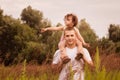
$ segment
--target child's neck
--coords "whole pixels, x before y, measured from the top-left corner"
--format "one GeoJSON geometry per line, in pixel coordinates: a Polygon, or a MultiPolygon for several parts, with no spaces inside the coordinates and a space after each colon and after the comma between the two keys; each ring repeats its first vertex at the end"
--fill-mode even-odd
{"type": "Polygon", "coordinates": [[[68,30],[69,29],[73,29],[75,27],[73,26],[69,27],[71,26],[68,27],[67,25],[68,30]]]}

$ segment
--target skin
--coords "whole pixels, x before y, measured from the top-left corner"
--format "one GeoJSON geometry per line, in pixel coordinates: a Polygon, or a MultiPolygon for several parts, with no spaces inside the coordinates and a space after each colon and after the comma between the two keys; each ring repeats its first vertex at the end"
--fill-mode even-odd
{"type": "MultiPolygon", "coordinates": [[[[73,30],[69,31],[65,31],[65,35],[66,45],[68,48],[74,48],[76,46],[76,42],[77,36],[76,38],[75,31],[73,30]]],[[[89,65],[94,66],[92,61],[88,61],[87,59],[84,55],[83,53],[83,58],[85,61],[85,63],[86,61],[89,65]]]]}
{"type": "MultiPolygon", "coordinates": [[[[71,30],[66,30],[64,34],[64,37],[66,41],[66,47],[71,48],[71,49],[75,47],[76,47],[76,38],[77,38],[74,30],[73,29],[71,30]]],[[[92,61],[88,61],[86,57],[85,57],[83,53],[83,60],[89,64],[90,66],[94,67],[93,62],[92,61]]],[[[52,68],[55,69],[57,66],[58,69],[64,65],[64,63],[63,65],[61,61],[59,64],[52,64],[52,68]]]]}
{"type": "Polygon", "coordinates": [[[66,46],[69,48],[74,48],[76,45],[76,36],[74,30],[70,30],[72,31],[65,31],[65,33],[64,37],[66,41],[66,46]]]}
{"type": "MultiPolygon", "coordinates": [[[[78,44],[82,44],[80,42],[81,41],[83,45],[87,47],[91,47],[90,46],[89,44],[85,42],[78,29],[76,27],[75,30],[78,40],[77,41],[78,44]],[[79,41],[79,40],[80,40],[80,41],[79,41]]],[[[41,31],[42,33],[46,31],[63,31],[64,30],[64,26],[60,26],[58,27],[54,27],[42,28],[41,31]]],[[[69,28],[73,28],[74,26],[73,27],[74,23],[72,21],[72,16],[70,16],[66,18],[65,17],[64,22],[68,29],[69,28]]]]}
{"type": "MultiPolygon", "coordinates": [[[[41,32],[50,31],[59,31],[64,30],[64,26],[60,26],[58,27],[54,27],[42,28],[41,32]]],[[[65,24],[68,28],[72,28],[73,26],[72,17],[71,16],[69,17],[64,19],[65,24]]]]}

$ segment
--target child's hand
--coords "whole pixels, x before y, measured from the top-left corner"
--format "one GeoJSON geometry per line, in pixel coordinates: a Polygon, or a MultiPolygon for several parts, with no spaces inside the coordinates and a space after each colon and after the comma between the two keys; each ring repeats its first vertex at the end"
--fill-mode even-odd
{"type": "Polygon", "coordinates": [[[83,45],[87,47],[90,47],[89,43],[84,43],[83,45]]]}
{"type": "Polygon", "coordinates": [[[44,32],[47,31],[47,28],[42,28],[41,31],[42,34],[44,32]]]}

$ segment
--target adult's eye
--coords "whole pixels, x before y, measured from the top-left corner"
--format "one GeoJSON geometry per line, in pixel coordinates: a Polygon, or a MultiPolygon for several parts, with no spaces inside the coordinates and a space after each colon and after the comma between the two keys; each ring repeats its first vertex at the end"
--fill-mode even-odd
{"type": "Polygon", "coordinates": [[[69,35],[66,35],[66,37],[69,37],[69,35]]]}

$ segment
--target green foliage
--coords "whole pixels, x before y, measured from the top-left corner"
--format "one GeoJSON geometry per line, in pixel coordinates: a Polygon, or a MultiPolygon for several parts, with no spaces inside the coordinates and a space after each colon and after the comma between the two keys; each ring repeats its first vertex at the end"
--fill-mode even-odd
{"type": "Polygon", "coordinates": [[[41,12],[37,10],[31,8],[33,7],[29,6],[27,8],[23,9],[22,13],[21,14],[21,20],[22,20],[31,27],[34,28],[35,28],[40,25],[41,21],[43,17],[43,16],[42,12],[41,12]]]}
{"type": "Polygon", "coordinates": [[[52,54],[53,53],[57,50],[55,49],[58,49],[58,43],[59,43],[62,32],[56,32],[58,31],[54,32],[53,32],[51,36],[48,38],[47,43],[48,45],[49,43],[49,47],[52,54]]]}
{"type": "Polygon", "coordinates": [[[28,61],[26,62],[31,62],[29,61],[34,60],[37,62],[38,59],[41,53],[41,51],[42,49],[40,44],[35,42],[34,42],[30,41],[32,42],[27,42],[25,48],[21,50],[21,51],[18,56],[20,56],[18,58],[19,62],[23,61],[25,59],[28,61]]]}
{"type": "Polygon", "coordinates": [[[0,9],[0,29],[3,24],[3,11],[4,10],[0,9]]]}
{"type": "MultiPolygon", "coordinates": [[[[0,50],[2,54],[2,56],[1,56],[3,59],[7,60],[7,64],[10,63],[12,63],[17,56],[19,52],[20,53],[22,49],[26,47],[28,42],[31,41],[39,42],[38,41],[39,39],[37,38],[36,31],[31,28],[27,25],[23,24],[21,24],[19,20],[16,20],[9,16],[4,16],[3,20],[4,24],[4,26],[2,26],[0,37],[0,50]]],[[[6,65],[6,60],[5,62],[6,65]]]]}
{"type": "Polygon", "coordinates": [[[86,19],[82,19],[79,24],[78,26],[81,34],[86,42],[91,43],[97,42],[96,41],[97,37],[93,29],[91,29],[89,24],[84,20],[86,19]]]}
{"type": "Polygon", "coordinates": [[[100,67],[100,63],[99,54],[98,47],[96,48],[95,61],[95,70],[98,74],[99,73],[100,67]]]}
{"type": "Polygon", "coordinates": [[[120,78],[120,76],[118,79],[118,77],[120,74],[120,72],[118,71],[113,71],[107,72],[105,68],[103,66],[101,70],[100,68],[100,62],[99,51],[97,47],[96,49],[95,62],[95,71],[90,71],[90,69],[89,69],[87,64],[85,67],[85,80],[119,80],[120,78]]]}
{"type": "Polygon", "coordinates": [[[51,31],[43,33],[41,37],[43,38],[41,40],[44,45],[45,43],[44,47],[45,47],[44,53],[45,53],[47,57],[46,62],[52,61],[52,58],[55,52],[58,48],[58,44],[60,40],[61,32],[56,32],[58,31],[54,32],[49,32],[51,31]],[[48,35],[45,35],[49,33],[52,33],[48,35]]]}
{"type": "Polygon", "coordinates": [[[90,53],[95,53],[95,49],[97,45],[97,36],[93,29],[91,29],[89,24],[87,23],[85,19],[83,19],[79,22],[78,26],[80,33],[84,39],[85,41],[86,42],[90,44],[90,48],[88,49],[90,53]]]}
{"type": "Polygon", "coordinates": [[[110,46],[113,48],[115,49],[110,51],[114,51],[116,53],[120,53],[120,25],[110,24],[108,31],[109,33],[109,40],[113,41],[113,45],[110,46]]]}
{"type": "Polygon", "coordinates": [[[32,9],[29,5],[26,9],[24,9],[21,15],[21,16],[25,18],[23,20],[24,22],[27,18],[28,20],[29,21],[25,21],[31,24],[27,24],[21,23],[21,20],[17,20],[13,18],[10,16],[5,16],[2,14],[3,12],[4,11],[0,10],[0,23],[2,22],[1,26],[0,27],[0,57],[5,64],[6,65],[8,65],[12,63],[18,63],[22,61],[26,58],[27,58],[27,62],[30,62],[32,60],[37,60],[37,62],[41,63],[46,59],[46,55],[49,53],[51,48],[48,48],[52,46],[49,46],[49,44],[50,42],[48,40],[52,34],[52,32],[47,32],[43,34],[37,34],[37,33],[39,29],[40,28],[48,26],[51,26],[51,24],[47,19],[43,19],[43,17],[42,12],[40,12],[37,10],[32,9]],[[32,25],[32,29],[30,26],[28,25],[32,25]],[[27,14],[27,17],[26,16],[27,14]]]}
{"type": "Polygon", "coordinates": [[[21,76],[19,80],[27,80],[26,71],[26,60],[24,60],[22,72],[21,76]]]}
{"type": "Polygon", "coordinates": [[[116,43],[115,44],[115,49],[116,47],[115,52],[118,53],[120,56],[120,41],[116,43]]]}
{"type": "MultiPolygon", "coordinates": [[[[20,74],[17,70],[17,68],[16,70],[14,66],[10,71],[10,67],[8,67],[0,66],[0,71],[1,69],[0,74],[0,80],[57,80],[58,78],[59,73],[58,75],[58,73],[53,75],[51,68],[48,67],[45,71],[44,69],[45,68],[41,69],[42,67],[39,68],[42,70],[36,69],[38,70],[37,74],[34,74],[30,76],[29,74],[31,73],[26,70],[28,70],[27,67],[28,67],[26,61],[27,60],[24,60],[22,68],[22,72],[20,74]]],[[[89,65],[85,65],[85,80],[120,80],[120,71],[112,71],[112,70],[109,72],[108,73],[104,67],[103,66],[101,70],[99,67],[101,66],[99,65],[100,63],[99,51],[97,47],[96,49],[95,62],[95,71],[91,71],[88,66],[89,65]]],[[[70,70],[71,74],[70,72],[71,77],[70,80],[73,80],[73,71],[72,71],[70,66],[70,70]]],[[[21,69],[19,66],[18,69],[21,69]]],[[[37,67],[33,67],[34,69],[37,67]]],[[[46,66],[48,66],[47,64],[46,66]]]]}
{"type": "MultiPolygon", "coordinates": [[[[24,8],[21,14],[21,20],[12,18],[12,16],[4,15],[3,16],[3,11],[4,10],[0,9],[0,55],[1,63],[3,63],[6,65],[18,63],[22,62],[25,58],[27,61],[28,62],[34,62],[42,64],[43,61],[48,62],[52,61],[52,58],[54,53],[58,48],[58,44],[60,40],[61,34],[63,32],[57,32],[48,31],[44,33],[40,33],[40,29],[42,28],[49,27],[51,26],[51,22],[43,17],[43,13],[41,11],[34,9],[30,6],[26,7],[28,8],[24,8]]],[[[86,42],[90,43],[91,47],[89,49],[90,53],[94,53],[95,51],[96,46],[98,45],[101,52],[102,51],[106,53],[120,53],[119,33],[119,26],[117,25],[110,25],[109,32],[109,39],[105,38],[101,40],[98,40],[98,43],[97,41],[97,37],[94,31],[94,30],[91,29],[89,24],[84,20],[86,19],[83,19],[79,22],[78,27],[80,32],[86,42]],[[114,38],[115,40],[112,39],[114,38]]],[[[56,27],[63,24],[59,23],[58,23],[56,26],[56,27]]]]}
{"type": "Polygon", "coordinates": [[[118,25],[110,24],[109,31],[108,29],[109,33],[109,39],[113,41],[113,42],[117,42],[120,41],[120,26],[118,25]]]}
{"type": "Polygon", "coordinates": [[[101,52],[104,53],[109,54],[114,53],[118,53],[119,55],[120,51],[120,42],[113,42],[113,41],[103,37],[102,39],[98,41],[98,45],[101,52]]]}
{"type": "Polygon", "coordinates": [[[15,28],[17,23],[18,23],[20,22],[16,20],[9,16],[3,16],[3,23],[5,23],[1,26],[1,30],[0,33],[1,31],[0,38],[0,44],[1,58],[5,59],[5,65],[7,62],[7,64],[12,62],[14,57],[16,56],[17,48],[16,50],[16,45],[14,41],[14,36],[15,36],[17,32],[15,28]]]}
{"type": "Polygon", "coordinates": [[[68,80],[74,80],[74,73],[72,69],[72,64],[70,63],[69,69],[70,73],[68,75],[68,80]]]}

